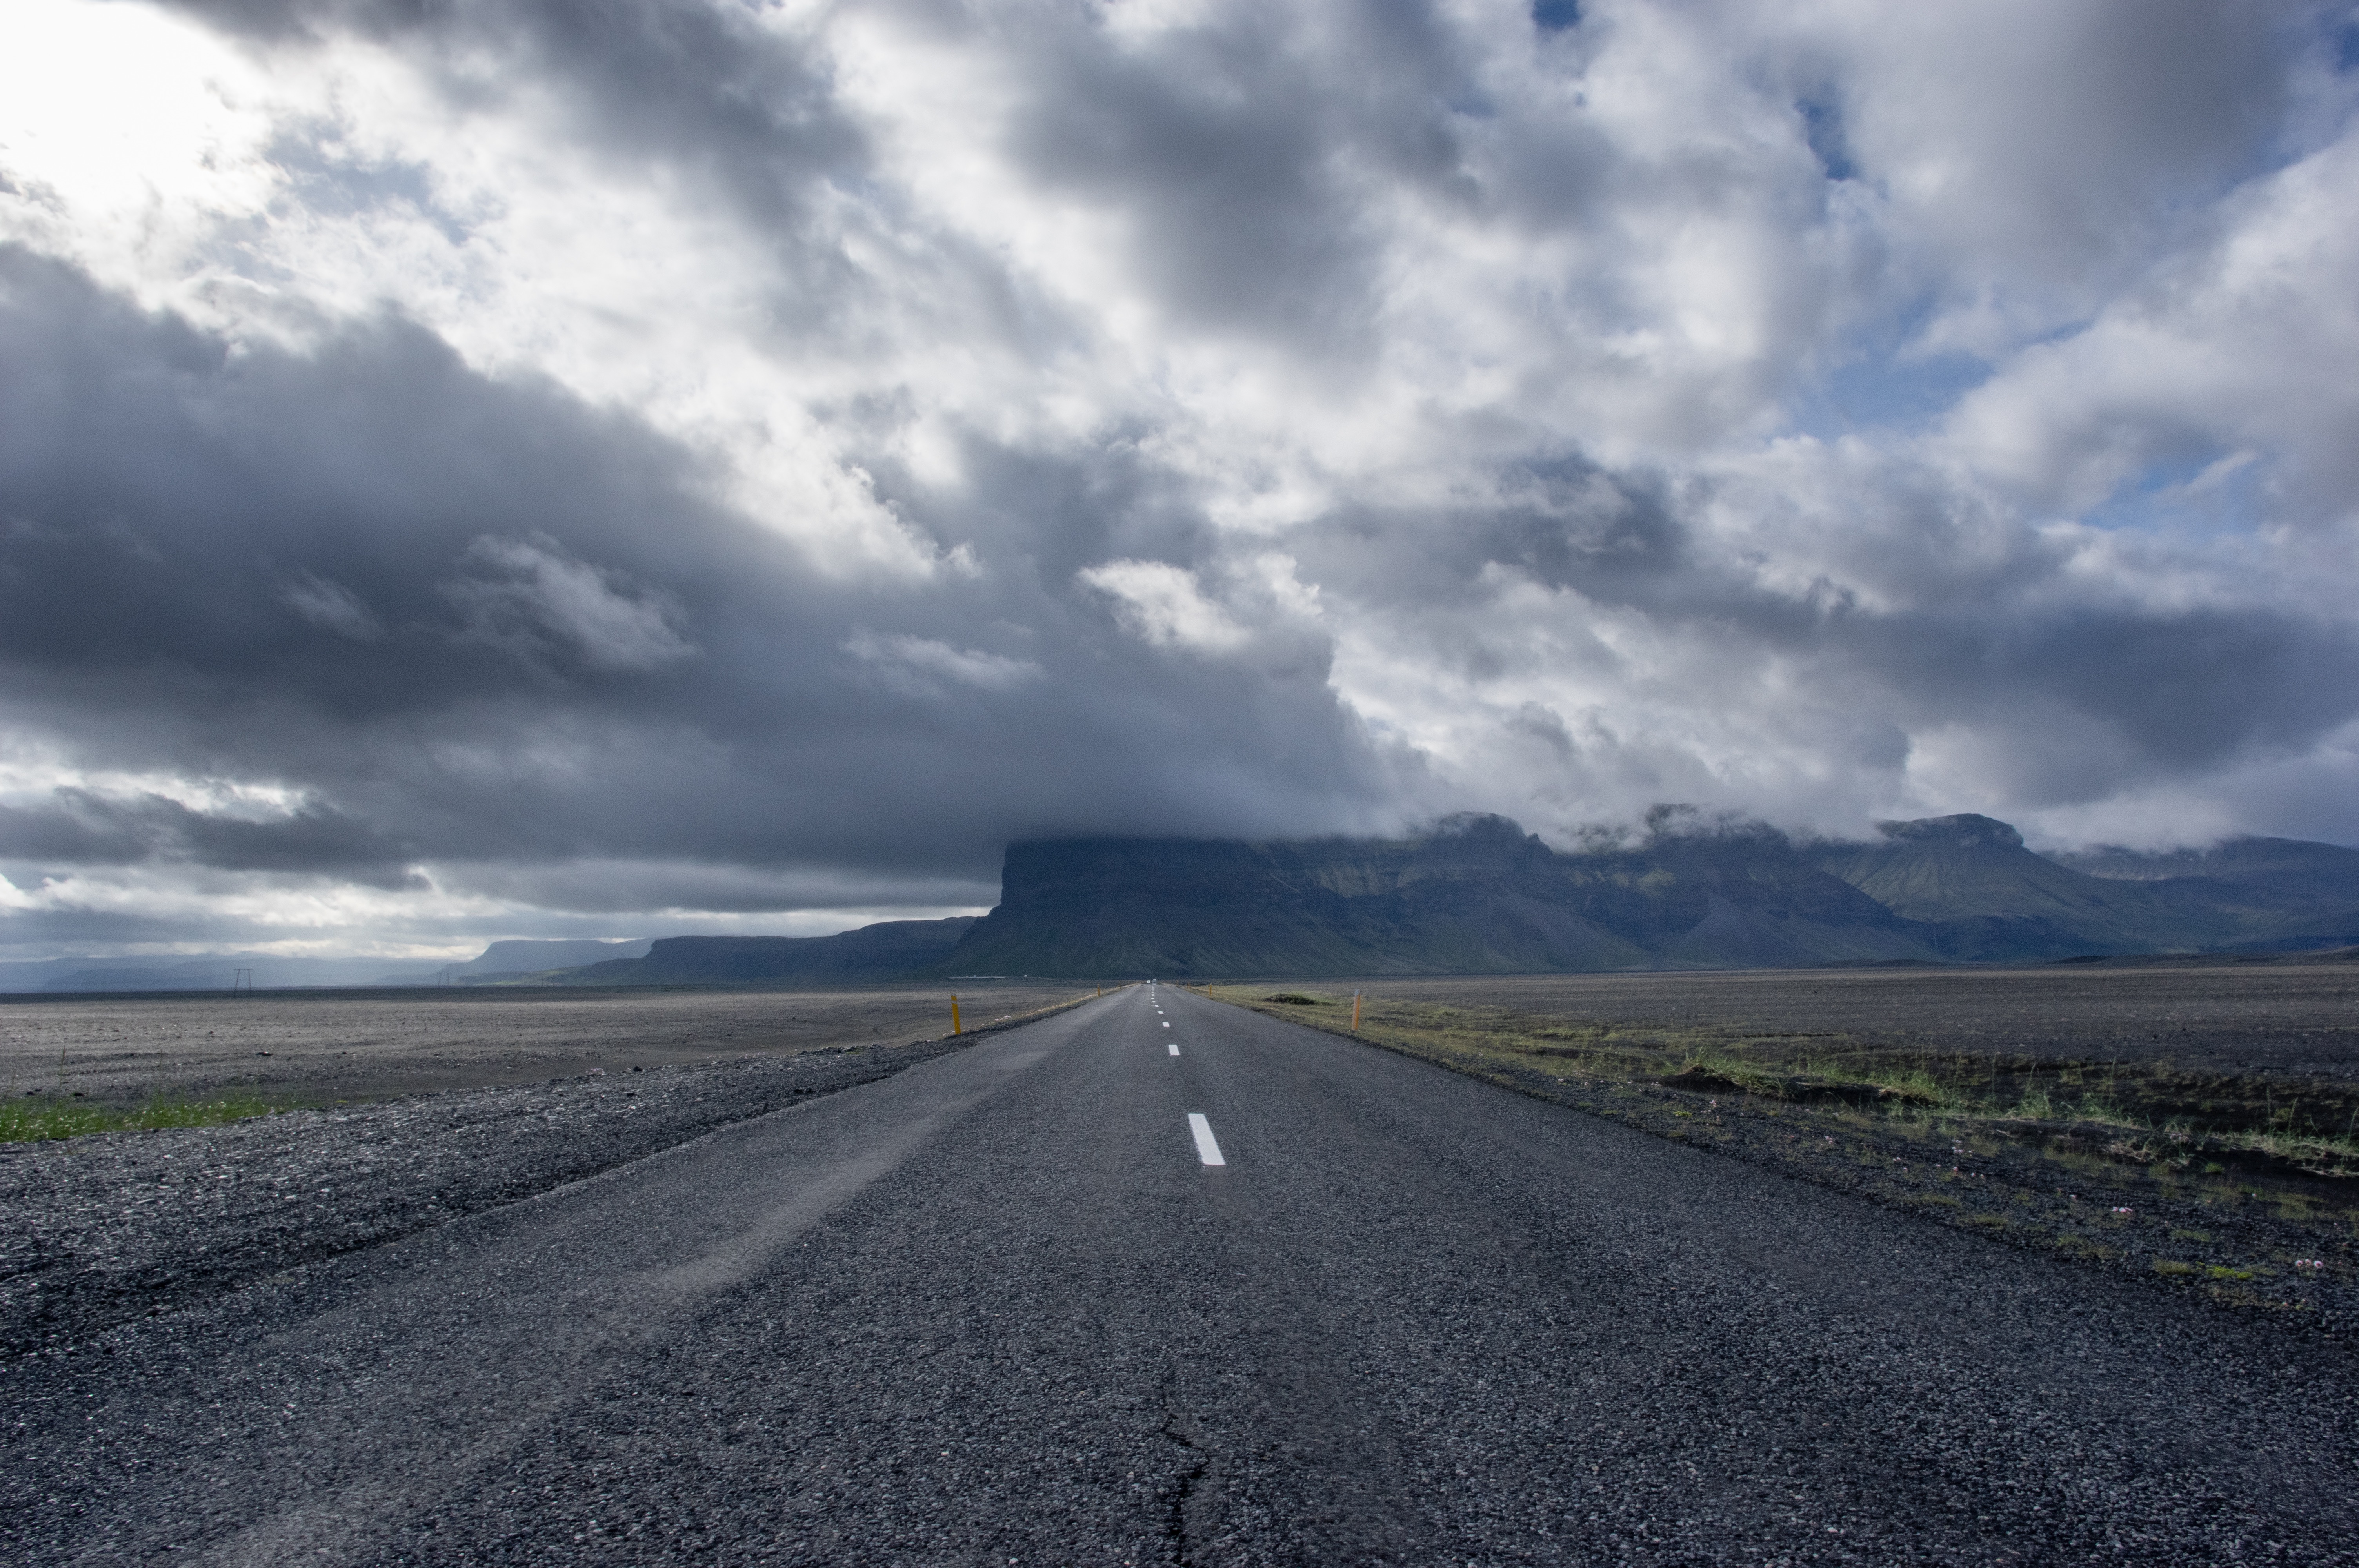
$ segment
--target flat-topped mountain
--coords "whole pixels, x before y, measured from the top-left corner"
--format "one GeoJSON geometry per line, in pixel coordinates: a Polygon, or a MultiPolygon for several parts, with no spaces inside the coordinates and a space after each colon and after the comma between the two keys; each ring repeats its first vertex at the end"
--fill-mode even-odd
{"type": "MultiPolygon", "coordinates": [[[[1701,827],[1672,817],[1636,843],[1577,852],[1557,851],[1502,816],[1467,816],[1410,838],[1278,841],[1096,838],[1013,844],[1006,854],[1001,904],[971,929],[940,967],[940,972],[1173,976],[1512,972],[1786,966],[1873,961],[2034,961],[2090,954],[2140,954],[2243,946],[2320,946],[2359,941],[2359,898],[2217,886],[2202,880],[2094,877],[2030,851],[2011,826],[1974,815],[1882,825],[1877,842],[1797,844],[1766,825],[1701,827]]],[[[2356,853],[2321,844],[2321,862],[2356,853]]]]}
{"type": "Polygon", "coordinates": [[[1005,855],[1001,903],[984,918],[884,923],[827,937],[673,937],[653,943],[643,957],[609,960],[535,979],[592,985],[837,985],[962,975],[1112,977],[1557,972],[1892,962],[2027,962],[2078,957],[2359,944],[2359,851],[2286,840],[2241,840],[2184,859],[2106,850],[2069,864],[2032,852],[2010,825],[1973,814],[1880,825],[1874,842],[1798,842],[1762,824],[1711,824],[1667,812],[1638,840],[1559,851],[1503,816],[1468,814],[1411,837],[1267,841],[1102,838],[1011,844],[1005,855]]]}

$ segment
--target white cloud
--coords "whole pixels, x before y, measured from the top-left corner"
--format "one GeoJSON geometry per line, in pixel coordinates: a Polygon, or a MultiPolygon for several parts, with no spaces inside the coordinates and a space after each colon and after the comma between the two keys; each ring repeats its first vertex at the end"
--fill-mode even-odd
{"type": "Polygon", "coordinates": [[[1167,563],[1125,559],[1089,568],[1078,574],[1078,580],[1117,600],[1123,622],[1150,644],[1215,654],[1241,648],[1252,635],[1201,593],[1194,572],[1167,563]]]}

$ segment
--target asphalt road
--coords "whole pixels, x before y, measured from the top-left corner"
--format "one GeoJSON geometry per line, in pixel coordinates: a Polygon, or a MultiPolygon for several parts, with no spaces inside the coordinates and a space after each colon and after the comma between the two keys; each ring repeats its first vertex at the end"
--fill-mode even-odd
{"type": "Polygon", "coordinates": [[[2359,1562],[2359,1382],[2348,1347],[2266,1327],[2180,1294],[2038,1260],[1393,1055],[1173,991],[1136,989],[582,1183],[7,1368],[0,1541],[14,1563],[1245,1563],[2359,1562]]]}

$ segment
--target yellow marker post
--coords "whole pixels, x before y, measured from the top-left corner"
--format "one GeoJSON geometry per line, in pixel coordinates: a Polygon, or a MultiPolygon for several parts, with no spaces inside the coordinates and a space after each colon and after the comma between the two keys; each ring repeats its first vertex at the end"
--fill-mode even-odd
{"type": "Polygon", "coordinates": [[[1361,1014],[1361,993],[1355,990],[1352,1028],[1355,1033],[1359,1029],[1361,1014]]]}
{"type": "Polygon", "coordinates": [[[962,1033],[961,1025],[958,1000],[953,993],[951,998],[953,1030],[954,1036],[962,1033]]]}

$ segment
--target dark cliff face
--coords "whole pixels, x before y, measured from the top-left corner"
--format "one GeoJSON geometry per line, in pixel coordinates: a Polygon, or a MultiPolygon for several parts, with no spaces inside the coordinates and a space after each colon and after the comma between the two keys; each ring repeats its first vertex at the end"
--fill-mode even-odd
{"type": "Polygon", "coordinates": [[[2021,833],[2010,825],[1978,814],[1960,814],[1943,816],[1905,821],[1882,821],[1875,825],[1885,842],[1899,845],[1940,846],[1969,850],[1984,848],[2018,850],[2027,849],[2021,833]]]}
{"type": "Polygon", "coordinates": [[[1173,975],[1568,971],[1922,956],[1928,951],[1889,911],[1802,858],[1782,836],[1765,829],[1659,836],[1639,848],[1583,855],[1560,855],[1504,817],[1467,816],[1412,839],[1332,839],[1268,843],[1165,839],[1066,840],[1010,846],[1001,905],[969,935],[950,961],[963,972],[1173,975]]]}
{"type": "MultiPolygon", "coordinates": [[[[2359,938],[2359,903],[2189,878],[2148,887],[2093,877],[2031,852],[2011,825],[1973,814],[1884,825],[1876,843],[1799,846],[1760,824],[1705,827],[1672,813],[1643,842],[1583,853],[1559,853],[1505,817],[1465,816],[1412,838],[1272,842],[1105,838],[1016,844],[1006,854],[1002,903],[940,965],[941,973],[1209,976],[1557,971],[1771,966],[1885,960],[2038,961],[2098,952],[2188,951],[2238,944],[2316,946],[2359,938]]],[[[2288,850],[2246,857],[2287,880],[2288,850]]]]}

